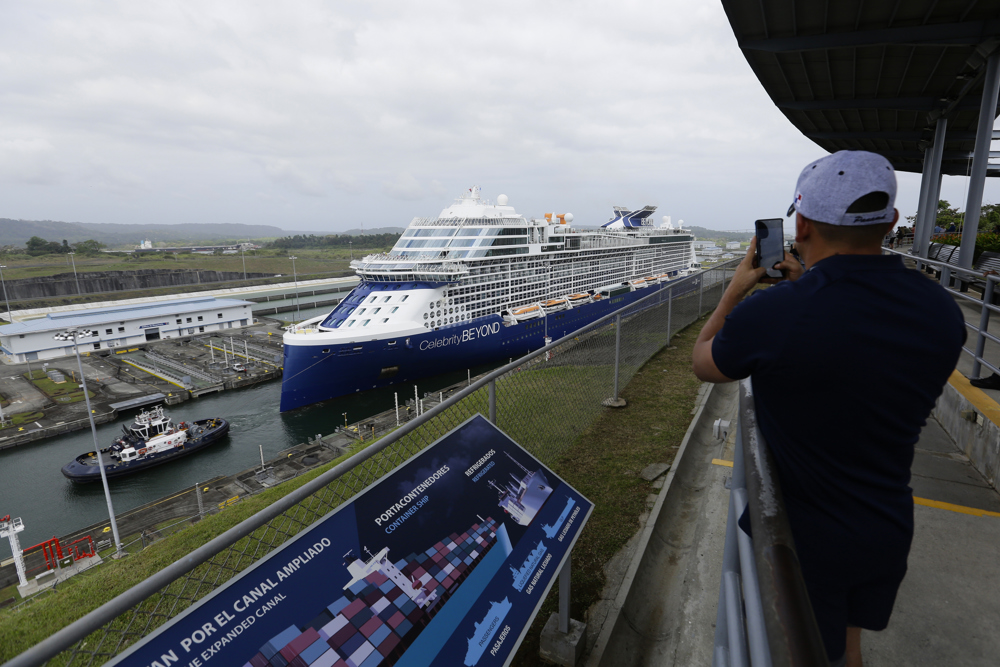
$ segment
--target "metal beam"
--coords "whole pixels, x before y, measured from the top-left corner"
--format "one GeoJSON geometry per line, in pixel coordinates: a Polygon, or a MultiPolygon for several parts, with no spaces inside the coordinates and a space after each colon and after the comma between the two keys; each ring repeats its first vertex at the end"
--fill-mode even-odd
{"type": "Polygon", "coordinates": [[[895,44],[900,45],[949,45],[972,46],[978,45],[988,37],[1000,33],[1000,20],[899,27],[874,30],[845,32],[830,34],[787,37],[742,41],[739,45],[742,50],[781,53],[895,44]]]}
{"type": "Polygon", "coordinates": [[[926,259],[931,233],[936,224],[937,210],[941,184],[943,146],[947,138],[947,118],[937,119],[934,145],[928,149],[929,157],[925,163],[925,172],[922,180],[926,181],[927,189],[922,188],[923,199],[918,203],[922,220],[921,234],[919,250],[920,256],[926,259]]]}
{"type": "MultiPolygon", "coordinates": [[[[824,100],[804,100],[775,102],[777,107],[783,109],[806,111],[815,110],[839,110],[872,109],[931,111],[935,109],[943,109],[946,103],[936,97],[910,97],[904,98],[846,99],[824,100]]],[[[979,104],[978,100],[962,99],[955,108],[978,108],[979,104]]]]}
{"type": "MultiPolygon", "coordinates": [[[[816,140],[839,140],[843,141],[858,140],[873,140],[920,141],[927,138],[931,135],[921,130],[902,130],[898,131],[876,131],[812,132],[804,133],[806,137],[816,140]]],[[[966,131],[957,131],[949,134],[949,141],[974,141],[977,133],[966,131]]]]}
{"type": "Polygon", "coordinates": [[[971,170],[962,239],[959,254],[959,266],[971,269],[977,235],[989,155],[990,141],[997,133],[992,129],[996,116],[997,96],[1000,91],[1000,52],[994,52],[988,59],[981,105],[977,129],[977,137],[971,170]]]}

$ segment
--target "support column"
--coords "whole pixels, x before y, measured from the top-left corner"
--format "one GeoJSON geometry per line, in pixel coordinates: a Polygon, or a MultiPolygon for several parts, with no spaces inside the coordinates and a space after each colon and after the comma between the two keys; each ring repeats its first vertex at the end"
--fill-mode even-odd
{"type": "MultiPolygon", "coordinates": [[[[926,169],[921,182],[921,198],[918,204],[919,210],[919,219],[922,223],[919,240],[920,246],[919,256],[927,258],[930,238],[936,223],[937,205],[940,197],[941,177],[941,168],[947,128],[947,118],[938,118],[936,126],[933,145],[926,151],[924,168],[926,169]]],[[[918,242],[915,229],[915,247],[918,242]]]]}
{"type": "Polygon", "coordinates": [[[988,59],[974,152],[971,171],[961,247],[959,253],[959,266],[971,269],[978,228],[991,141],[997,105],[997,98],[1000,93],[1000,51],[996,51],[988,59]]]}
{"type": "Polygon", "coordinates": [[[921,179],[917,205],[917,212],[914,227],[914,241],[912,251],[912,255],[926,258],[928,244],[924,241],[927,237],[924,232],[927,227],[927,213],[925,203],[930,180],[932,148],[933,144],[925,149],[923,162],[921,179]]]}

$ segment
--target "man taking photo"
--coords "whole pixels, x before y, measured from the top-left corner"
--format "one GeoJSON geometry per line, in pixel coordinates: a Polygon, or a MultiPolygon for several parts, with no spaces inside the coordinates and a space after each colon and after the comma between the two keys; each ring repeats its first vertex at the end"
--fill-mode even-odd
{"type": "Polygon", "coordinates": [[[719,305],[700,333],[693,352],[694,373],[705,382],[724,382],[751,377],[760,429],[774,456],[802,572],[831,664],[861,665],[860,629],[884,630],[904,575],[913,531],[913,500],[909,483],[915,443],[959,356],[966,332],[961,312],[945,290],[916,271],[907,269],[898,255],[882,255],[881,242],[897,222],[895,173],[885,157],[862,151],[840,151],[807,165],[800,175],[789,215],[795,212],[795,243],[806,269],[789,253],[776,267],[788,278],[743,300],[769,267],[753,268],[754,242],[738,268],[719,305]]]}

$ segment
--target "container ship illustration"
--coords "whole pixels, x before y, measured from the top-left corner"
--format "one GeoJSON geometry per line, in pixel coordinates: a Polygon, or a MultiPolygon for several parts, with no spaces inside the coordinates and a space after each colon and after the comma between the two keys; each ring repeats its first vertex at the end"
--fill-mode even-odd
{"type": "MultiPolygon", "coordinates": [[[[698,269],[691,232],[673,228],[666,217],[662,226],[654,226],[650,219],[656,207],[648,206],[635,210],[615,206],[612,219],[599,228],[574,228],[572,214],[546,214],[541,218],[525,218],[509,205],[506,195],[499,195],[495,203],[482,199],[479,187],[472,187],[435,218],[414,218],[390,252],[370,255],[351,263],[361,282],[330,313],[290,326],[284,335],[284,366],[280,411],[286,411],[336,397],[524,355],[654,291],[669,289],[671,281],[698,269]]],[[[696,288],[698,279],[677,287],[675,293],[696,288]]]]}
{"type": "Polygon", "coordinates": [[[394,665],[496,543],[499,527],[495,520],[488,517],[461,534],[452,534],[420,553],[392,562],[386,547],[366,559],[350,552],[345,555],[345,565],[352,579],[343,587],[343,593],[324,608],[317,611],[317,616],[304,627],[290,626],[267,641],[243,667],[367,667],[394,665]]]}

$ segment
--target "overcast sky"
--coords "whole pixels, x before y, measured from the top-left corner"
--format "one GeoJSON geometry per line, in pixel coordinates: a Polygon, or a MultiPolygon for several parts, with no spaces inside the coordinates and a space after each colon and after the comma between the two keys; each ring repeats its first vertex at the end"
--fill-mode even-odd
{"type": "MultiPolygon", "coordinates": [[[[755,218],[784,215],[800,168],[824,152],[797,132],[768,99],[742,56],[719,2],[708,2],[333,2],[255,3],[35,2],[0,0],[0,218],[123,223],[238,222],[320,232],[405,224],[415,215],[435,215],[463,190],[477,183],[491,200],[503,192],[523,215],[573,211],[579,224],[603,224],[614,206],[658,205],[660,215],[715,229],[747,229],[755,218]]],[[[903,216],[914,214],[919,176],[901,173],[898,206],[903,216]]],[[[946,177],[942,196],[965,209],[966,179],[946,177]]],[[[986,201],[1000,201],[1000,186],[987,184],[986,201]]]]}

